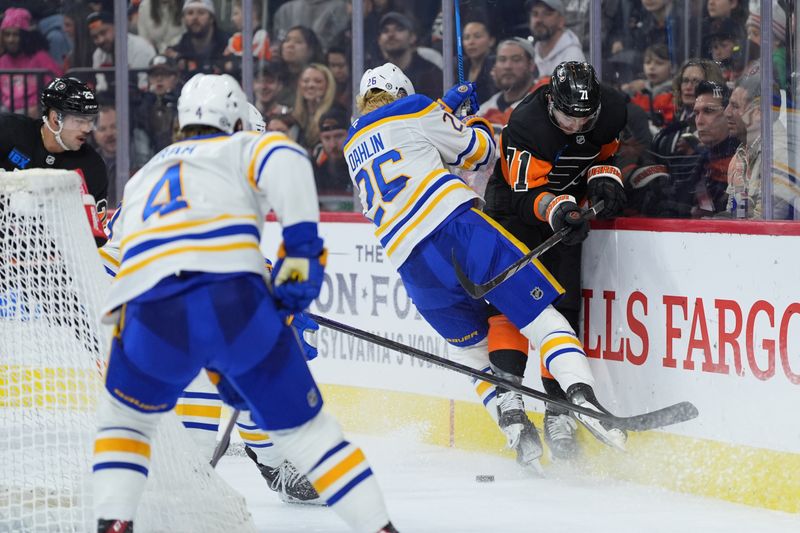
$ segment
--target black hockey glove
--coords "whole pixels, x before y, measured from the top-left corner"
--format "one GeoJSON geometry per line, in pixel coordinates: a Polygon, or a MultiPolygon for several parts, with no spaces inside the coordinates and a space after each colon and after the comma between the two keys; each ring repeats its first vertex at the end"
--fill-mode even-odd
{"type": "Polygon", "coordinates": [[[627,198],[622,180],[621,172],[617,167],[610,165],[600,165],[589,168],[587,175],[587,195],[589,199],[590,205],[596,205],[600,200],[604,200],[604,207],[597,215],[597,219],[606,219],[615,217],[621,214],[627,202],[627,198]]]}
{"type": "Polygon", "coordinates": [[[574,197],[570,195],[564,195],[554,198],[548,206],[547,213],[548,221],[555,233],[567,226],[572,229],[565,234],[561,241],[563,243],[570,246],[580,244],[587,238],[589,231],[589,220],[583,217],[581,209],[578,207],[574,197]]]}

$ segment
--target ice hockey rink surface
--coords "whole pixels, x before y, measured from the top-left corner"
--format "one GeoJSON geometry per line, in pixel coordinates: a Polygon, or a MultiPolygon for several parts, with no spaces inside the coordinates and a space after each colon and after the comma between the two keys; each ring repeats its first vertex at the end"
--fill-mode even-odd
{"type": "MultiPolygon", "coordinates": [[[[552,466],[546,468],[545,479],[530,478],[521,473],[513,460],[493,455],[421,444],[410,434],[377,436],[368,435],[347,435],[363,448],[382,487],[392,521],[401,533],[696,533],[800,533],[800,515],[778,512],[613,480],[588,477],[578,472],[552,466]],[[494,482],[476,482],[476,476],[494,475],[494,482]]],[[[248,457],[228,455],[221,460],[218,470],[229,483],[246,497],[258,531],[262,533],[344,533],[349,531],[336,514],[325,507],[284,504],[268,487],[248,457]]]]}

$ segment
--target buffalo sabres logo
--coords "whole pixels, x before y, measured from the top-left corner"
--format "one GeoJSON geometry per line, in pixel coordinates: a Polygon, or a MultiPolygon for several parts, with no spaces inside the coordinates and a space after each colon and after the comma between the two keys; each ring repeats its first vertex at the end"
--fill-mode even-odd
{"type": "Polygon", "coordinates": [[[468,87],[467,85],[460,85],[457,90],[459,91],[457,92],[463,93],[467,92],[469,88],[468,87]]]}
{"type": "Polygon", "coordinates": [[[53,165],[55,161],[55,157],[52,155],[47,155],[46,160],[45,159],[47,165],[53,165]]]}
{"type": "Polygon", "coordinates": [[[584,144],[585,140],[585,138],[583,135],[580,135],[576,136],[576,143],[580,145],[584,144]]]}
{"type": "Polygon", "coordinates": [[[540,287],[536,286],[531,292],[530,294],[533,298],[533,299],[537,301],[541,299],[543,297],[544,293],[540,287]]]}

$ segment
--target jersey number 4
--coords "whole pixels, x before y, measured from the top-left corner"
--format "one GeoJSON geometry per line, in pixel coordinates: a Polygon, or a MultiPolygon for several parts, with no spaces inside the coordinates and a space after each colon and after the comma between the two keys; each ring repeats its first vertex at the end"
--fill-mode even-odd
{"type": "MultiPolygon", "coordinates": [[[[382,172],[382,165],[389,162],[395,163],[403,159],[401,155],[397,150],[391,150],[375,158],[370,167],[371,173],[367,168],[363,168],[358,172],[354,178],[357,186],[364,189],[366,193],[366,202],[368,206],[368,210],[374,206],[376,187],[380,197],[379,199],[380,203],[391,202],[402,189],[406,186],[409,176],[401,175],[394,177],[387,181],[382,172]],[[370,179],[372,175],[375,179],[370,179]]],[[[380,206],[376,211],[373,221],[376,225],[380,226],[384,210],[380,206]]]]}
{"type": "Polygon", "coordinates": [[[149,193],[147,201],[143,211],[143,220],[147,220],[152,214],[157,214],[163,216],[189,206],[183,196],[181,176],[181,164],[179,163],[168,168],[149,193]]]}

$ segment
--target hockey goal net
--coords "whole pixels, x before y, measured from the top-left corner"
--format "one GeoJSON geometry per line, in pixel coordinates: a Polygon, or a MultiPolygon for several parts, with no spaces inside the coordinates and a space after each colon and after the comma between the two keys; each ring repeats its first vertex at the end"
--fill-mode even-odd
{"type": "MultiPolygon", "coordinates": [[[[101,391],[109,331],[100,322],[99,309],[110,281],[102,266],[87,223],[81,197],[79,175],[50,169],[0,173],[0,532],[91,531],[97,527],[92,522],[91,462],[95,427],[95,403],[101,391]]],[[[250,531],[254,529],[243,498],[226,484],[208,465],[208,458],[201,457],[173,413],[164,417],[154,440],[149,481],[135,521],[137,531],[197,532],[202,531],[250,531]]]]}

